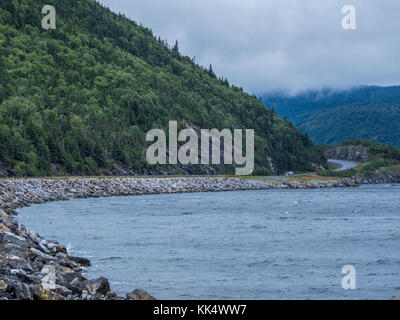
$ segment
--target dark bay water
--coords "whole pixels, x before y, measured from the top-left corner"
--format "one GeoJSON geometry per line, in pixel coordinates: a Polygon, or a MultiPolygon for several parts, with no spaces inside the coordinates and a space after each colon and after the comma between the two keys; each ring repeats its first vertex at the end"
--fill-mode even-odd
{"type": "Polygon", "coordinates": [[[69,247],[72,254],[89,257],[94,265],[86,272],[89,278],[104,276],[109,279],[113,290],[123,294],[136,288],[143,288],[158,298],[173,299],[390,299],[400,293],[400,185],[368,185],[359,188],[267,191],[252,191],[120,197],[96,199],[81,199],[34,206],[20,210],[19,221],[48,239],[54,239],[69,247]],[[342,290],[342,268],[346,265],[353,265],[356,270],[357,290],[342,290]]]}

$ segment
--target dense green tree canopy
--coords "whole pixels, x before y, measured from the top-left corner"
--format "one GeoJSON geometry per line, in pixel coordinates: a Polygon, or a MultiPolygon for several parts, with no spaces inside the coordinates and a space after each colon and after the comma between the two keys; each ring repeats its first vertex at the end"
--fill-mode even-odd
{"type": "Polygon", "coordinates": [[[151,30],[141,26],[121,15],[115,14],[92,0],[9,0],[0,2],[0,161],[8,163],[21,175],[85,174],[90,175],[103,173],[115,163],[130,166],[142,173],[148,166],[145,160],[145,133],[152,128],[167,128],[169,120],[177,120],[182,127],[184,122],[191,123],[203,128],[255,128],[256,173],[271,173],[266,159],[269,155],[279,170],[311,170],[311,162],[322,164],[325,160],[319,149],[315,148],[307,136],[297,131],[290,122],[284,121],[254,97],[233,86],[225,79],[218,79],[211,68],[200,67],[193,60],[179,53],[178,42],[172,49],[164,40],[154,38],[151,30]],[[55,6],[57,14],[57,30],[43,30],[41,26],[42,15],[41,10],[46,3],[55,6]]]}

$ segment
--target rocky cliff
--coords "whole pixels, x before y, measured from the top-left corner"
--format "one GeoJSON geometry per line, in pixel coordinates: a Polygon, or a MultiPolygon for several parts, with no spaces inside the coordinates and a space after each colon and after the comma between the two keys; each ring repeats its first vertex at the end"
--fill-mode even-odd
{"type": "Polygon", "coordinates": [[[334,159],[343,160],[353,161],[366,162],[370,160],[370,158],[367,147],[360,145],[346,145],[340,146],[340,145],[332,148],[325,152],[325,156],[330,159],[334,159]]]}

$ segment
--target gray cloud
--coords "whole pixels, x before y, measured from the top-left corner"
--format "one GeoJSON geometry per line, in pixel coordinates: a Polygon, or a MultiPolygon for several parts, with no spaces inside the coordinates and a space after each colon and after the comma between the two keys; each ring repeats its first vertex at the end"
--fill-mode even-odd
{"type": "Polygon", "coordinates": [[[212,64],[218,76],[226,77],[235,85],[242,86],[249,92],[260,94],[268,91],[282,89],[292,91],[330,86],[339,88],[353,85],[368,84],[386,85],[399,83],[400,66],[398,62],[400,45],[398,36],[400,29],[400,20],[397,15],[400,10],[400,1],[393,0],[228,0],[100,0],[114,12],[120,12],[153,30],[156,35],[168,40],[172,44],[178,39],[182,53],[195,58],[197,62],[205,66],[212,64]],[[353,4],[357,10],[357,30],[346,31],[341,28],[342,15],[341,10],[345,4],[353,4]]]}

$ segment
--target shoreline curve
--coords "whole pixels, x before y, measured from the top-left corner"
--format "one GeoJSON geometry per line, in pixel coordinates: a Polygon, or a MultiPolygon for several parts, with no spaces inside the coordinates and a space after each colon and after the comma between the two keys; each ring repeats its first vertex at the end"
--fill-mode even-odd
{"type": "Polygon", "coordinates": [[[94,280],[88,280],[82,274],[82,266],[90,266],[90,261],[84,258],[69,256],[65,247],[56,241],[48,241],[14,220],[13,215],[17,214],[17,209],[35,204],[74,199],[171,193],[213,192],[251,190],[271,190],[355,187],[365,183],[400,183],[400,176],[391,176],[372,179],[354,178],[339,180],[307,181],[281,181],[249,180],[236,177],[190,177],[158,178],[104,178],[40,179],[35,179],[0,181],[0,300],[16,299],[25,300],[125,300],[149,300],[155,298],[145,291],[140,289],[127,293],[125,297],[120,297],[111,290],[108,280],[102,277],[94,280]],[[45,275],[42,271],[45,266],[52,266],[55,271],[55,282],[50,289],[43,282],[45,275]]]}

